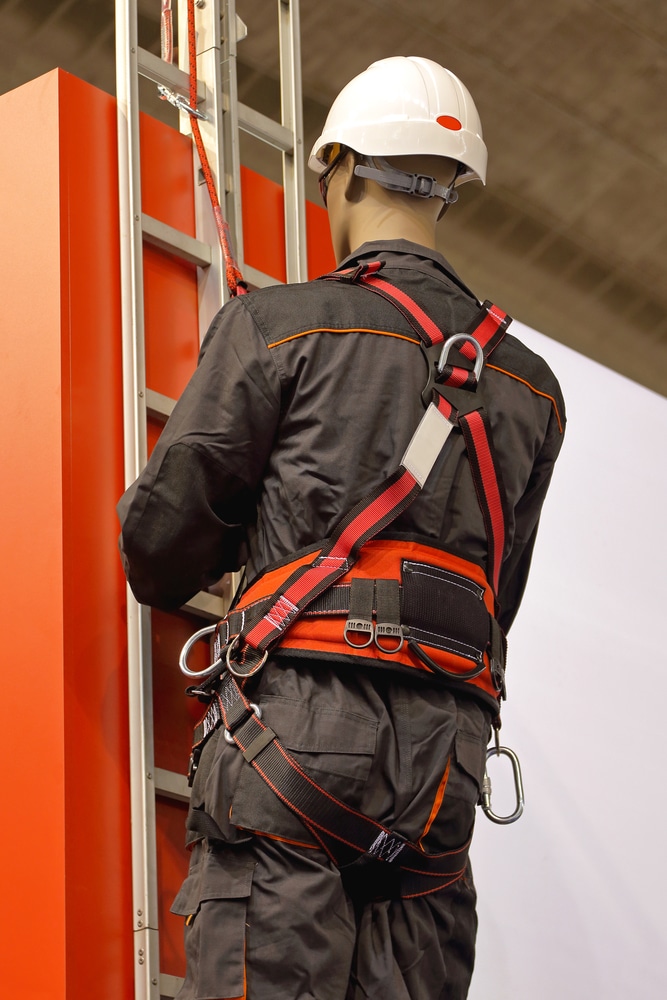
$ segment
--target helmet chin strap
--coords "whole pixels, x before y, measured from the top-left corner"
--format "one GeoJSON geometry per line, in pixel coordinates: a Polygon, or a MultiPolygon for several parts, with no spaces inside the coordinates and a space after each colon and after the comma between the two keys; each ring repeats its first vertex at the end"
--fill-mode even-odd
{"type": "Polygon", "coordinates": [[[449,185],[445,186],[438,184],[435,178],[429,175],[412,173],[400,170],[389,163],[386,159],[379,157],[364,157],[364,162],[357,164],[354,169],[354,174],[360,177],[370,179],[387,189],[423,198],[430,198],[435,197],[442,198],[444,202],[442,215],[447,207],[458,200],[458,193],[453,189],[459,174],[459,169],[449,185]]]}

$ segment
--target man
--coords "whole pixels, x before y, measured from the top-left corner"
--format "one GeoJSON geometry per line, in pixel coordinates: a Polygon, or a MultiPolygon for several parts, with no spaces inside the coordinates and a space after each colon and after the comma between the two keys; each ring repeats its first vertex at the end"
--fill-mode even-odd
{"type": "Polygon", "coordinates": [[[138,600],[173,609],[245,561],[250,585],[219,635],[220,658],[199,690],[209,701],[207,721],[198,735],[188,832],[192,867],[173,909],[185,917],[188,966],[181,999],[243,997],[249,1000],[457,1000],[467,995],[475,952],[475,891],[466,857],[484,770],[485,750],[502,695],[504,640],[524,590],[541,507],[562,440],[564,412],[558,384],[545,363],[508,335],[503,311],[480,304],[434,247],[436,224],[465,180],[485,180],[486,152],[473,99],[456,77],[428,59],[396,57],[375,63],[340,92],[310,159],[328,209],[339,274],[304,285],[264,289],[232,300],[216,317],[204,343],[199,364],[142,474],[120,502],[124,566],[138,600]],[[442,340],[466,331],[476,336],[449,346],[441,360],[442,340]],[[392,506],[407,476],[409,495],[392,506]]]}

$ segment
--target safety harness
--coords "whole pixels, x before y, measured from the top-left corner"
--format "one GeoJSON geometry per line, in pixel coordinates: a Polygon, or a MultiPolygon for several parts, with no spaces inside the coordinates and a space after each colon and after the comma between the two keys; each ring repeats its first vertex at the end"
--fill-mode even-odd
{"type": "MultiPolygon", "coordinates": [[[[325,275],[323,279],[360,285],[383,297],[401,312],[426,349],[443,343],[440,360],[429,381],[430,403],[396,471],[351,509],[326,542],[297,554],[296,558],[267,569],[244,593],[241,600],[218,625],[200,629],[186,644],[179,659],[182,672],[199,683],[188,691],[210,701],[208,709],[195,730],[189,779],[192,783],[205,742],[219,726],[283,803],[295,813],[337,866],[375,872],[378,862],[391,862],[395,892],[406,898],[438,891],[460,878],[466,869],[468,846],[432,856],[393,831],[354,810],[315,783],[262,720],[260,711],[243,692],[248,679],[260,671],[270,654],[365,659],[375,665],[385,662],[472,691],[497,711],[504,691],[505,640],[497,621],[497,590],[505,542],[505,499],[488,420],[477,388],[485,360],[503,338],[511,317],[487,300],[465,333],[445,339],[441,330],[410,296],[379,275],[381,260],[325,275]],[[376,538],[416,499],[438,458],[446,451],[456,426],[463,434],[488,540],[488,570],[421,541],[376,538]],[[187,654],[196,640],[215,631],[215,660],[207,670],[194,672],[187,667],[187,654]],[[448,358],[456,345],[464,359],[475,362],[473,370],[448,358]]],[[[380,881],[386,888],[387,866],[382,864],[380,881]]],[[[201,835],[212,833],[205,822],[201,835]]]]}

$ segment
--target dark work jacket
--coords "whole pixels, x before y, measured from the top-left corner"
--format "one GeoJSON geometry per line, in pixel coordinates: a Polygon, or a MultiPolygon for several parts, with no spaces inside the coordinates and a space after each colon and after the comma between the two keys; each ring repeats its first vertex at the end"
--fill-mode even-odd
{"type": "MultiPolygon", "coordinates": [[[[174,410],[144,471],[117,506],[122,525],[121,546],[126,574],[138,601],[172,610],[247,560],[249,579],[269,565],[325,538],[354,504],[396,468],[424,412],[421,394],[427,381],[429,360],[412,328],[395,307],[363,287],[319,280],[303,284],[269,287],[232,300],[218,313],[203,343],[198,367],[174,410]]],[[[480,381],[508,500],[509,519],[499,591],[500,621],[505,631],[512,622],[524,590],[541,509],[562,440],[565,416],[559,385],[546,363],[508,333],[491,357],[480,381]]],[[[403,535],[447,549],[486,568],[488,542],[462,438],[459,432],[445,458],[438,461],[420,496],[386,533],[394,537],[403,535]]],[[[382,276],[408,292],[448,336],[466,329],[480,305],[439,253],[404,241],[365,244],[341,265],[377,259],[384,261],[382,276]]],[[[430,362],[437,359],[439,348],[430,351],[430,362]]]]}

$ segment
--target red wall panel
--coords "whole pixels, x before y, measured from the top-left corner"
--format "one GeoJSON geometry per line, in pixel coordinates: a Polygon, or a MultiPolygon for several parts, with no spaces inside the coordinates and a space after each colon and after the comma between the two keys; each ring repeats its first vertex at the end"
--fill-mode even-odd
{"type": "MultiPolygon", "coordinates": [[[[3,995],[53,1000],[130,1000],[134,992],[130,841],[125,586],[117,552],[115,504],[123,488],[119,243],[115,100],[58,70],[0,98],[2,203],[3,336],[0,341],[0,432],[3,466],[3,522],[0,586],[4,662],[0,702],[0,751],[7,764],[0,852],[6,860],[4,886],[11,905],[0,912],[3,995]]],[[[149,247],[144,258],[148,387],[178,397],[195,366],[198,351],[197,270],[149,247]]],[[[187,766],[190,732],[203,707],[184,696],[185,684],[176,666],[180,645],[201,624],[189,616],[153,614],[156,766],[183,772],[187,766]]],[[[194,235],[193,164],[190,139],[145,116],[141,123],[143,211],[194,235]]],[[[158,801],[158,854],[162,971],[182,976],[181,922],[167,911],[188,862],[183,849],[184,804],[158,801]]],[[[244,232],[248,263],[280,279],[284,274],[282,190],[273,183],[243,170],[244,232]]],[[[334,262],[323,208],[307,206],[311,275],[327,270],[334,262]]],[[[148,440],[154,441],[159,429],[151,423],[148,440]]],[[[207,659],[203,643],[194,655],[207,659]]]]}

